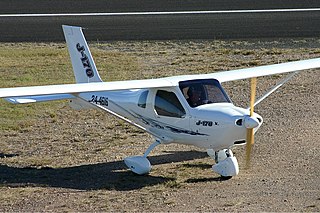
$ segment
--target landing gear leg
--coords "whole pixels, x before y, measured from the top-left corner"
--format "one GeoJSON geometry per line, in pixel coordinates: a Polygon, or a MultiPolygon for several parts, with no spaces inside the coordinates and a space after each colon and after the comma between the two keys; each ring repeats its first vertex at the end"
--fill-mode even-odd
{"type": "Polygon", "coordinates": [[[151,170],[151,166],[150,162],[147,158],[147,157],[152,150],[157,146],[161,144],[162,143],[158,140],[157,140],[152,144],[151,144],[144,154],[143,156],[133,156],[125,158],[124,161],[127,167],[133,172],[140,175],[146,174],[150,172],[151,170]]]}
{"type": "Polygon", "coordinates": [[[239,168],[238,163],[236,157],[234,157],[232,151],[229,149],[225,149],[215,152],[212,150],[207,150],[208,155],[213,158],[215,159],[216,164],[212,166],[213,171],[217,172],[219,174],[224,177],[229,177],[236,176],[239,172],[239,168]]]}

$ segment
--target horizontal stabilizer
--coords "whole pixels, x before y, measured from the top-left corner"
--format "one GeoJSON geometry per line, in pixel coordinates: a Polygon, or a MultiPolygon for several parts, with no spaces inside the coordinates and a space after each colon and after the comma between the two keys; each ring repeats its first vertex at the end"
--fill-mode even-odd
{"type": "Polygon", "coordinates": [[[5,100],[11,103],[16,104],[34,103],[37,102],[53,101],[60,100],[71,99],[75,98],[75,96],[68,94],[62,94],[60,95],[50,95],[32,96],[25,96],[15,97],[5,98],[5,100]]]}

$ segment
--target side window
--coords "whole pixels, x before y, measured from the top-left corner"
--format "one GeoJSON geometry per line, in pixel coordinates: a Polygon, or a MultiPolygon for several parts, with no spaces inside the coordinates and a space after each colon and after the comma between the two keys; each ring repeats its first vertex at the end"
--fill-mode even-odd
{"type": "Polygon", "coordinates": [[[158,115],[181,118],[182,117],[186,114],[185,111],[180,102],[175,94],[175,93],[162,90],[158,90],[156,94],[155,101],[155,111],[156,111],[158,115]]]}
{"type": "Polygon", "coordinates": [[[149,91],[147,90],[143,92],[142,92],[139,98],[138,102],[138,106],[142,108],[146,108],[146,104],[148,93],[149,91]]]}

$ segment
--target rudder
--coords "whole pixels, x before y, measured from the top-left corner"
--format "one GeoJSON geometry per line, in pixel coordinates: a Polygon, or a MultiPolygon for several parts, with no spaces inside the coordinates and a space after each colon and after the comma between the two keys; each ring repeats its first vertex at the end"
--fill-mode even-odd
{"type": "Polygon", "coordinates": [[[75,77],[77,83],[102,82],[98,72],[92,56],[87,43],[83,34],[81,27],[63,25],[62,27],[68,48],[70,56],[75,77]]]}

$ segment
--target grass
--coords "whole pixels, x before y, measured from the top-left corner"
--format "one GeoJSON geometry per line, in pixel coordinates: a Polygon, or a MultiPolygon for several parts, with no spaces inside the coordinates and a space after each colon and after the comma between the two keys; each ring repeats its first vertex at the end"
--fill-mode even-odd
{"type": "MultiPolygon", "coordinates": [[[[11,87],[37,85],[41,85],[63,83],[69,83],[73,81],[70,75],[71,66],[67,63],[68,59],[67,51],[63,45],[55,44],[38,44],[36,45],[27,43],[13,44],[8,44],[1,44],[0,55],[1,64],[0,69],[0,83],[1,87],[11,87]]],[[[45,112],[52,114],[59,104],[58,102],[54,103],[42,103],[37,106],[33,104],[14,106],[3,101],[5,100],[0,100],[0,114],[2,115],[0,118],[0,130],[21,130],[27,128],[33,124],[38,116],[45,112]]]]}

